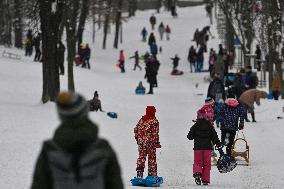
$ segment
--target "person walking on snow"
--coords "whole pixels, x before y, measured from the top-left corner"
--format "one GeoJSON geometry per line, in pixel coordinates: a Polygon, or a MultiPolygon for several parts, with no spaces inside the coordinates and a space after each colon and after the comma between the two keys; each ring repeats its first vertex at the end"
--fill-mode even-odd
{"type": "Polygon", "coordinates": [[[211,123],[207,119],[207,114],[205,110],[201,109],[197,111],[197,118],[196,122],[191,128],[187,136],[188,140],[194,140],[194,157],[193,172],[193,176],[197,185],[201,185],[201,181],[203,185],[208,185],[210,182],[211,158],[211,156],[213,148],[212,142],[214,145],[215,143],[218,148],[221,148],[221,144],[217,134],[214,128],[211,123]]]}
{"type": "Polygon", "coordinates": [[[134,56],[130,57],[129,59],[130,59],[134,58],[135,60],[135,64],[133,69],[135,72],[137,66],[140,70],[142,70],[141,66],[139,64],[139,55],[138,51],[135,51],[135,52],[134,56]]]}
{"type": "Polygon", "coordinates": [[[169,40],[170,40],[171,29],[168,24],[165,29],[166,35],[166,39],[169,40]]]}
{"type": "Polygon", "coordinates": [[[118,59],[119,63],[119,68],[121,69],[121,73],[125,73],[125,56],[123,50],[120,51],[119,60],[118,59]]]}
{"type": "Polygon", "coordinates": [[[88,116],[88,103],[82,96],[76,93],[66,92],[62,92],[58,95],[56,103],[59,117],[61,122],[59,126],[55,131],[53,138],[44,142],[40,153],[36,163],[32,182],[31,189],[65,189],[69,188],[78,189],[78,188],[91,189],[97,188],[104,189],[122,189],[124,188],[121,176],[120,166],[116,155],[113,149],[107,141],[98,136],[98,126],[91,121],[88,116]]]}
{"type": "Polygon", "coordinates": [[[197,54],[195,49],[194,46],[191,46],[189,50],[188,56],[188,60],[190,64],[190,71],[192,74],[193,70],[193,68],[196,73],[196,62],[197,54]]]}
{"type": "Polygon", "coordinates": [[[150,46],[154,43],[156,43],[156,39],[153,32],[152,32],[149,37],[148,40],[148,45],[150,46]]]}
{"type": "Polygon", "coordinates": [[[91,49],[90,49],[88,44],[86,44],[86,45],[83,52],[83,58],[84,56],[83,61],[82,67],[86,67],[86,65],[89,70],[90,68],[90,62],[89,62],[91,54],[91,49]]]}
{"type": "Polygon", "coordinates": [[[64,75],[65,71],[64,73],[64,65],[65,53],[65,49],[66,49],[63,43],[62,42],[61,40],[57,45],[57,63],[59,67],[60,73],[60,75],[64,75]]]}
{"type": "Polygon", "coordinates": [[[155,28],[156,20],[156,16],[155,18],[154,13],[150,18],[149,20],[151,25],[153,31],[155,28]]]}
{"type": "Polygon", "coordinates": [[[136,167],[137,174],[137,178],[143,178],[143,174],[145,166],[146,157],[148,156],[148,176],[157,176],[157,170],[156,153],[156,149],[161,147],[159,140],[159,123],[156,117],[155,118],[156,108],[153,106],[147,106],[146,110],[146,114],[141,118],[134,129],[135,139],[137,143],[138,147],[139,156],[137,160],[137,169],[136,167]]]}
{"type": "Polygon", "coordinates": [[[165,28],[163,22],[161,22],[158,28],[158,31],[160,36],[160,40],[163,40],[163,37],[165,32],[165,28]]]}
{"type": "Polygon", "coordinates": [[[220,126],[221,132],[221,140],[223,145],[226,146],[226,153],[231,156],[231,151],[232,147],[235,137],[236,133],[238,130],[242,130],[244,127],[244,109],[242,105],[235,99],[233,98],[229,98],[227,99],[226,99],[224,108],[222,112],[222,116],[223,120],[221,123],[221,128],[220,126]]]}
{"type": "Polygon", "coordinates": [[[148,33],[145,27],[144,27],[142,31],[141,32],[142,37],[142,41],[145,42],[147,41],[147,37],[148,33]]]}

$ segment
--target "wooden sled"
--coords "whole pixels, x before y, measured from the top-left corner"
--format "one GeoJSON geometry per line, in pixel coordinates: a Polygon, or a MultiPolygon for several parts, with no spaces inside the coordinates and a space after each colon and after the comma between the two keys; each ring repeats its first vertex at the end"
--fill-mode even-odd
{"type": "Polygon", "coordinates": [[[248,166],[249,164],[249,146],[247,142],[243,133],[242,131],[243,138],[239,138],[237,133],[237,138],[234,142],[232,146],[232,151],[231,153],[232,157],[237,158],[235,157],[240,157],[244,159],[246,163],[247,164],[243,164],[248,166]],[[245,142],[246,148],[246,150],[242,152],[240,152],[236,151],[236,146],[238,142],[239,142],[241,141],[245,142]]]}
{"type": "Polygon", "coordinates": [[[2,54],[2,56],[7,58],[20,60],[21,58],[21,56],[17,54],[9,52],[7,52],[4,50],[2,54]]]}

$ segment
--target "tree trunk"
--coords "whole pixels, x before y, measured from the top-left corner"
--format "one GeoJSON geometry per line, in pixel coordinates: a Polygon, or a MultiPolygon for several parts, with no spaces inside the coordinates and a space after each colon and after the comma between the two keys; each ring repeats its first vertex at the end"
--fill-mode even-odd
{"type": "Polygon", "coordinates": [[[75,91],[74,76],[73,72],[73,68],[76,51],[76,45],[77,39],[76,35],[77,21],[79,6],[79,1],[75,0],[68,0],[68,3],[66,7],[67,17],[66,27],[67,43],[67,48],[68,56],[67,54],[68,68],[68,90],[71,91],[75,91]]]}
{"type": "Polygon", "coordinates": [[[43,71],[43,85],[42,102],[45,103],[49,101],[55,101],[60,89],[59,75],[59,71],[57,62],[57,58],[56,47],[58,40],[58,36],[59,26],[62,20],[62,11],[64,4],[63,0],[58,0],[57,3],[56,10],[52,10],[52,6],[53,0],[39,0],[40,18],[41,22],[42,40],[43,71]]]}
{"type": "Polygon", "coordinates": [[[103,49],[106,49],[107,38],[108,32],[108,28],[110,20],[110,9],[112,0],[108,0],[107,3],[107,8],[105,16],[104,25],[104,30],[103,45],[103,49]]]}
{"type": "Polygon", "coordinates": [[[77,48],[79,51],[80,45],[83,41],[83,35],[85,24],[88,14],[90,2],[90,0],[82,0],[82,6],[81,8],[79,21],[78,26],[78,30],[77,32],[78,42],[77,48]]]}
{"type": "Polygon", "coordinates": [[[15,47],[18,48],[22,48],[22,38],[23,34],[22,23],[22,15],[23,17],[22,10],[22,1],[20,0],[13,0],[15,1],[14,8],[14,25],[15,41],[15,47]]]}
{"type": "Polygon", "coordinates": [[[118,0],[118,4],[116,16],[115,25],[115,32],[114,45],[113,47],[117,49],[118,48],[119,34],[121,22],[122,6],[122,0],[118,0]]]}

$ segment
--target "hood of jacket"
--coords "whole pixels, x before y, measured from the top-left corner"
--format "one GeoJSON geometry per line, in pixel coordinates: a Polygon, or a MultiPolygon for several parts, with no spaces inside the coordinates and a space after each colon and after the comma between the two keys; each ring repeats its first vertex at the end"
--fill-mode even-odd
{"type": "Polygon", "coordinates": [[[55,142],[57,144],[62,148],[68,152],[71,153],[79,154],[83,152],[86,148],[96,141],[98,137],[98,127],[88,119],[81,119],[83,120],[79,120],[67,122],[67,121],[62,123],[56,130],[53,139],[55,142]]]}

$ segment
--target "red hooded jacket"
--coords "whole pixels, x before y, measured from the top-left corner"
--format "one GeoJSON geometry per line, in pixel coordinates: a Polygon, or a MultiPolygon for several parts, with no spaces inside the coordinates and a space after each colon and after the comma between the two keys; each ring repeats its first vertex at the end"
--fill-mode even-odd
{"type": "Polygon", "coordinates": [[[151,146],[160,147],[159,140],[159,123],[155,116],[155,114],[156,110],[154,106],[147,106],[146,111],[146,115],[143,116],[139,121],[136,126],[134,130],[136,140],[138,145],[151,146]]]}

